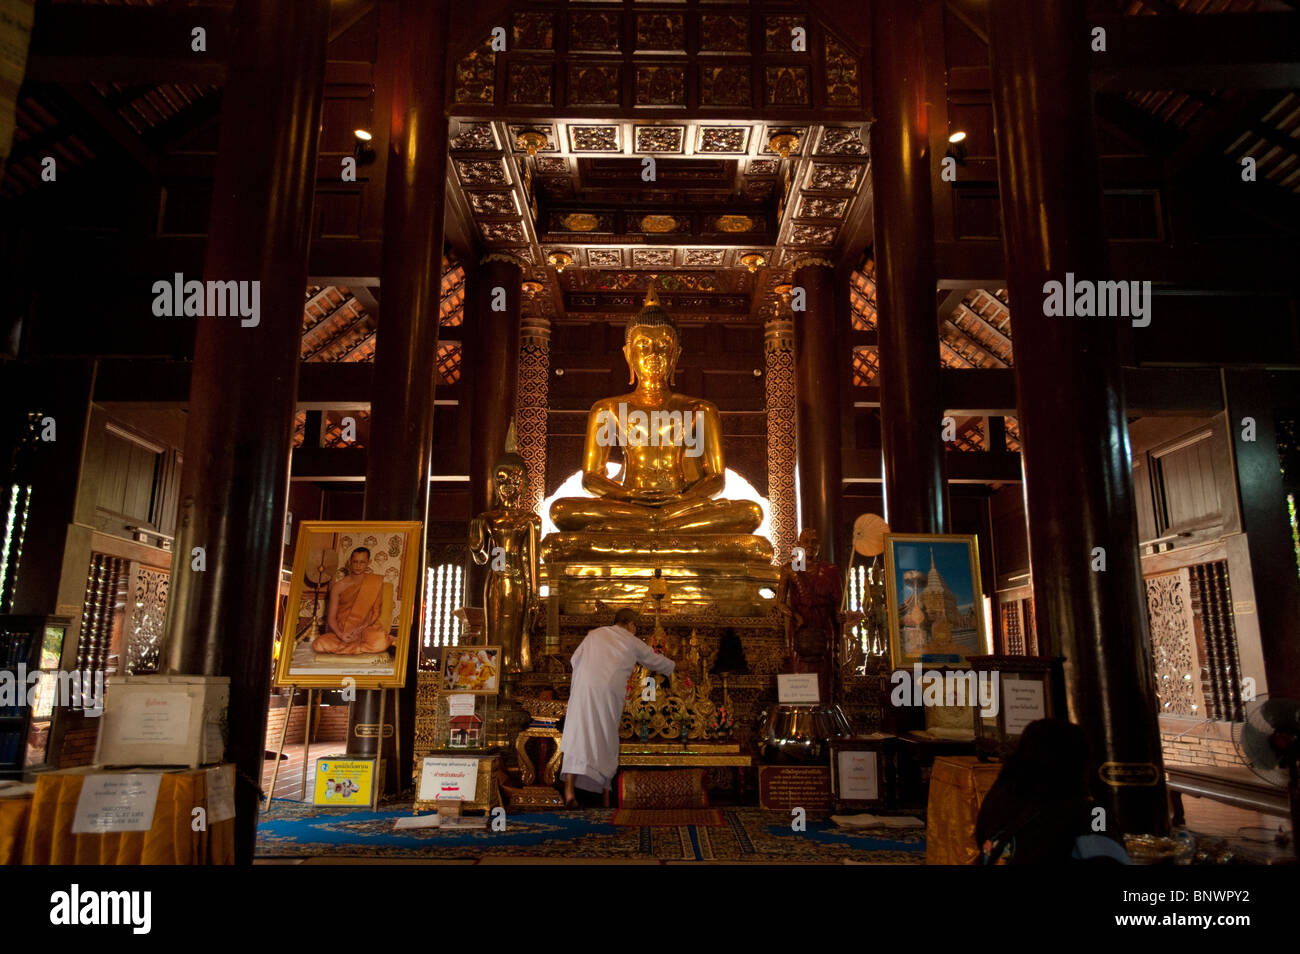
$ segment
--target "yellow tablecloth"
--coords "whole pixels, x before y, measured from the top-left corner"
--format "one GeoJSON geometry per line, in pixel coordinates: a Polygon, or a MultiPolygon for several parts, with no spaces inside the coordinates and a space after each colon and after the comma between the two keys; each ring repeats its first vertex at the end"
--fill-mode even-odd
{"type": "Polygon", "coordinates": [[[79,864],[102,865],[201,864],[232,864],[234,855],[234,819],[208,823],[206,831],[193,831],[193,808],[206,806],[206,770],[163,772],[152,826],[149,831],[102,834],[72,834],[71,829],[81,788],[88,772],[49,772],[36,777],[36,792],[28,798],[0,799],[0,864],[79,864]]]}
{"type": "Polygon", "coordinates": [[[942,756],[935,759],[930,779],[927,814],[926,864],[970,864],[980,855],[975,840],[975,825],[981,803],[1001,771],[1002,763],[981,763],[973,756],[942,756]]]}

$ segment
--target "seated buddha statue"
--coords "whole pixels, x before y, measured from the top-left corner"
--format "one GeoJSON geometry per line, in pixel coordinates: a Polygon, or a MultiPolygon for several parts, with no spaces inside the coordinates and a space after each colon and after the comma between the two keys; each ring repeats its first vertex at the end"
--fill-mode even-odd
{"type": "Polygon", "coordinates": [[[594,496],[563,498],[554,502],[549,515],[559,532],[548,537],[543,548],[547,560],[593,560],[652,555],[667,563],[770,562],[772,553],[770,541],[753,535],[764,517],[757,503],[717,498],[725,483],[721,420],[716,406],[705,400],[675,392],[670,388],[681,349],[677,327],[661,305],[652,286],[641,311],[627,324],[623,353],[629,369],[631,392],[596,401],[587,418],[582,487],[594,496]],[[614,446],[622,450],[622,468],[614,477],[607,476],[607,464],[614,446]]]}

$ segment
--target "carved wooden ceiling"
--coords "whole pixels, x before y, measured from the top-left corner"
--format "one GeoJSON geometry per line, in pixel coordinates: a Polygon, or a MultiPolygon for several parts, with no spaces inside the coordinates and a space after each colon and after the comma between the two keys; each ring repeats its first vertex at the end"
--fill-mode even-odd
{"type": "Polygon", "coordinates": [[[664,304],[680,313],[720,318],[753,317],[770,296],[773,274],[803,255],[829,254],[842,245],[849,220],[869,222],[861,207],[868,189],[867,126],[870,97],[863,50],[800,3],[771,0],[761,7],[733,0],[651,0],[635,3],[542,1],[514,7],[496,32],[466,46],[454,69],[449,190],[476,243],[487,251],[515,254],[529,266],[527,278],[544,286],[525,306],[541,314],[617,315],[638,307],[644,283],[633,274],[706,269],[714,284],[682,277],[664,304]],[[547,263],[556,255],[566,267],[560,277],[547,263]]]}
{"type": "Polygon", "coordinates": [[[514,254],[531,267],[530,277],[548,287],[541,301],[556,293],[554,256],[564,256],[564,312],[624,312],[640,303],[627,292],[633,282],[642,291],[647,283],[628,277],[629,273],[704,269],[714,276],[714,287],[701,287],[703,279],[679,278],[677,291],[700,293],[677,305],[715,315],[752,313],[754,282],[716,277],[734,272],[748,277],[754,268],[786,267],[799,256],[832,253],[842,240],[850,215],[867,191],[868,165],[864,124],[787,124],[771,122],[597,120],[520,122],[472,117],[453,120],[448,191],[486,250],[514,254]],[[785,135],[789,156],[773,151],[773,138],[785,135]],[[522,138],[534,134],[535,155],[529,156],[522,138]],[[587,277],[588,270],[607,277],[587,277]]]}

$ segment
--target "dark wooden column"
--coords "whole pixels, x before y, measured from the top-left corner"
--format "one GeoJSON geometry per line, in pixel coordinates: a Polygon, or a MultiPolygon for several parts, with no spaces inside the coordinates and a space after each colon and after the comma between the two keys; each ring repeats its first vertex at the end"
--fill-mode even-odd
{"type": "Polygon", "coordinates": [[[228,757],[236,763],[236,857],[251,862],[264,754],[264,738],[298,372],[302,314],[321,114],[329,0],[239,0],[232,13],[231,61],[223,101],[204,280],[260,281],[260,321],[246,328],[239,317],[198,318],[181,489],[181,507],[168,605],[168,672],[230,676],[228,757]],[[207,567],[203,573],[191,569],[193,547],[205,548],[207,567]]]}
{"type": "Polygon", "coordinates": [[[1232,432],[1243,527],[1247,542],[1268,694],[1272,698],[1300,699],[1300,641],[1296,635],[1296,620],[1300,618],[1300,582],[1295,571],[1294,550],[1289,531],[1285,489],[1281,473],[1274,418],[1279,396],[1286,394],[1294,403],[1297,375],[1293,372],[1282,372],[1285,391],[1277,391],[1268,371],[1223,371],[1223,378],[1229,428],[1232,432]],[[1247,432],[1247,417],[1253,421],[1253,428],[1247,432]]]}
{"type": "Polygon", "coordinates": [[[836,318],[834,270],[829,260],[808,257],[793,264],[793,284],[805,290],[806,310],[794,314],[795,341],[796,429],[797,465],[801,527],[815,529],[819,534],[823,559],[837,563],[848,557],[839,550],[839,518],[842,495],[842,465],[840,437],[840,378],[846,362],[839,346],[836,318]]]}
{"type": "MultiPolygon", "coordinates": [[[[465,324],[465,367],[470,379],[473,431],[470,450],[470,476],[471,513],[476,514],[492,507],[491,473],[497,460],[503,452],[509,426],[514,416],[518,377],[522,264],[516,257],[493,252],[484,257],[467,283],[467,320],[465,324]],[[494,305],[503,306],[503,310],[494,310],[494,305]]],[[[466,592],[466,605],[480,606],[487,567],[471,563],[466,592]]]]}
{"type": "Polygon", "coordinates": [[[873,83],[876,120],[870,133],[880,372],[881,429],[888,522],[896,533],[946,533],[950,520],[942,432],[943,411],[939,381],[940,366],[925,77],[926,48],[921,37],[922,4],[914,0],[874,0],[873,8],[873,83]]]}
{"type": "Polygon", "coordinates": [[[1161,832],[1168,828],[1154,681],[1139,558],[1126,417],[1117,351],[1122,319],[1045,317],[1045,282],[1064,281],[1069,270],[1081,279],[1105,280],[1105,245],[1087,63],[1089,34],[1083,0],[993,0],[990,21],[993,97],[1012,319],[1019,417],[1023,440],[1033,586],[1041,652],[1064,655],[1069,715],[1088,732],[1096,765],[1113,762],[1111,785],[1094,776],[1094,791],[1107,813],[1107,832],[1161,832]],[[1105,570],[1093,569],[1104,550],[1105,570]]]}
{"type": "MultiPolygon", "coordinates": [[[[394,29],[381,31],[381,42],[397,45],[386,188],[380,300],[370,438],[363,510],[365,520],[426,520],[432,449],[437,347],[439,330],[447,153],[447,122],[444,115],[448,4],[402,0],[394,29]]],[[[413,617],[405,686],[401,692],[401,723],[398,727],[404,764],[389,760],[388,779],[404,787],[409,781],[408,761],[412,753],[420,619],[418,611],[413,617]]],[[[360,692],[349,717],[348,754],[370,757],[378,753],[379,690],[360,692]]],[[[423,597],[424,548],[421,544],[420,593],[408,594],[418,609],[423,597]]],[[[386,719],[391,725],[393,706],[388,705],[386,719]]]]}

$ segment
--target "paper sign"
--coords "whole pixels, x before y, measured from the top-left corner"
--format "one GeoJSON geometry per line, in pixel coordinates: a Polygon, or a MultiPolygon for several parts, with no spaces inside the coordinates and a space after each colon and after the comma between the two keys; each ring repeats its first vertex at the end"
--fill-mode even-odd
{"type": "Polygon", "coordinates": [[[419,789],[418,800],[423,801],[447,800],[474,801],[479,765],[479,759],[469,759],[426,757],[423,761],[419,789]]]}
{"type": "Polygon", "coordinates": [[[814,673],[806,674],[777,674],[778,688],[778,702],[784,704],[820,703],[818,680],[818,676],[814,673]]]}
{"type": "Polygon", "coordinates": [[[207,818],[209,823],[225,821],[235,817],[234,787],[234,765],[221,765],[206,770],[207,818]]]}
{"type": "Polygon", "coordinates": [[[111,832],[138,832],[151,830],[162,777],[161,773],[127,773],[123,774],[93,774],[86,777],[81,789],[71,830],[75,834],[97,834],[111,832]]]}
{"type": "Polygon", "coordinates": [[[465,715],[474,715],[476,696],[472,694],[457,694],[447,696],[450,718],[465,715]]]}
{"type": "Polygon", "coordinates": [[[313,804],[320,806],[337,807],[370,806],[375,765],[375,759],[354,759],[330,757],[318,758],[314,787],[313,804]]]}
{"type": "Polygon", "coordinates": [[[118,713],[115,729],[118,744],[145,743],[163,745],[184,744],[188,738],[191,698],[186,692],[165,691],[156,693],[131,693],[125,696],[118,713]]]}
{"type": "Polygon", "coordinates": [[[1006,735],[1020,735],[1029,723],[1045,717],[1045,710],[1042,683],[1035,680],[1006,679],[1001,682],[1002,704],[1006,710],[1004,723],[1006,735]]]}
{"type": "Polygon", "coordinates": [[[396,819],[395,825],[395,829],[411,829],[434,828],[440,827],[441,820],[440,816],[435,814],[424,816],[409,816],[396,819]]]}
{"type": "Polygon", "coordinates": [[[871,751],[839,751],[838,756],[837,794],[840,800],[874,800],[879,799],[878,770],[878,753],[871,751]]]}

